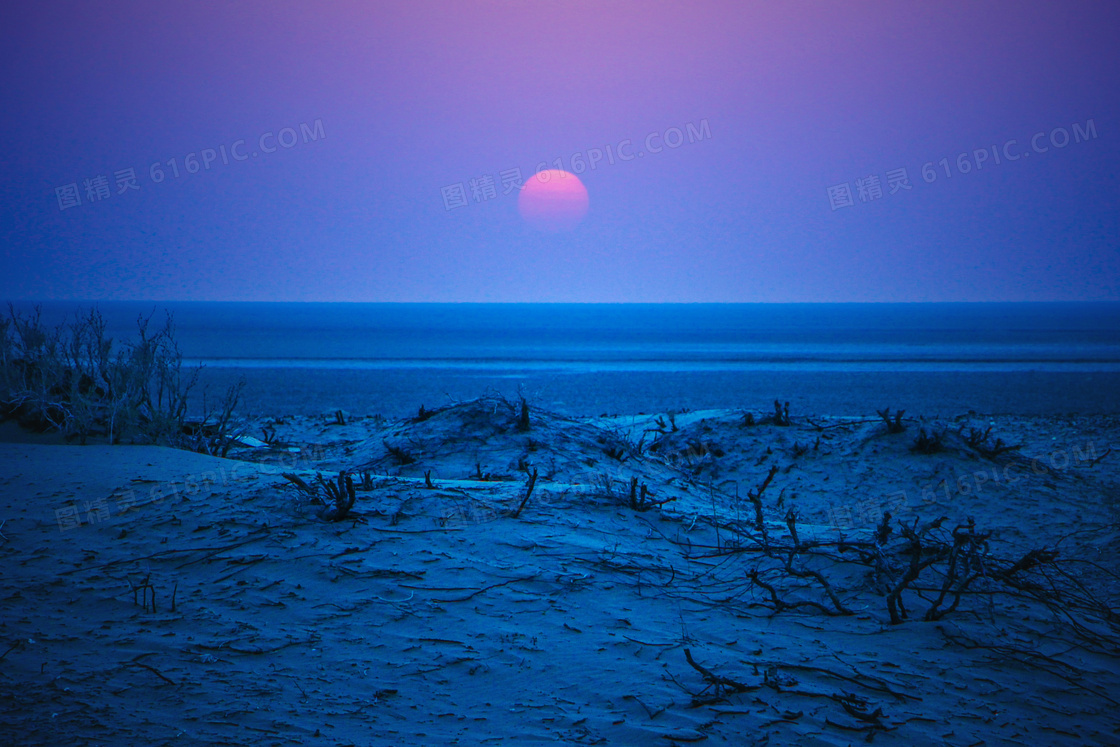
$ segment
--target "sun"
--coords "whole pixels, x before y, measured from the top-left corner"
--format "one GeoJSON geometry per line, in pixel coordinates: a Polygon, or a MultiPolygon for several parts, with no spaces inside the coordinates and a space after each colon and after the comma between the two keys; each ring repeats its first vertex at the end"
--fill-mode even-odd
{"type": "Polygon", "coordinates": [[[581,223],[589,208],[589,198],[587,190],[579,178],[570,172],[557,169],[542,170],[527,179],[519,192],[518,208],[525,221],[538,230],[556,232],[571,230],[581,223]]]}

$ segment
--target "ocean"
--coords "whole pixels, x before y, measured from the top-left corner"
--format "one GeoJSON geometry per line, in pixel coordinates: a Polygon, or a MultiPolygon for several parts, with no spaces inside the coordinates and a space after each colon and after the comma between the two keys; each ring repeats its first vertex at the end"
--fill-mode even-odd
{"type": "Polygon", "coordinates": [[[354,414],[396,417],[493,392],[514,398],[520,391],[537,406],[571,415],[630,414],[718,408],[771,412],[774,399],[791,402],[791,414],[872,415],[883,407],[906,409],[909,414],[946,417],[973,411],[983,414],[1099,414],[1120,412],[1120,303],[860,304],[392,304],[358,303],[44,302],[43,317],[53,325],[79,308],[98,307],[117,341],[134,337],[137,315],[172,313],[185,362],[202,366],[201,384],[211,400],[240,377],[246,381],[245,409],[263,415],[330,413],[340,408],[354,414]]]}

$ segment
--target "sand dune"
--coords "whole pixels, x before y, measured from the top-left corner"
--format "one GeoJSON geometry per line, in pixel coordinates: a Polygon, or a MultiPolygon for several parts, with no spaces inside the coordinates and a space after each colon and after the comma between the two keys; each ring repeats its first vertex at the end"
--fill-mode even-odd
{"type": "Polygon", "coordinates": [[[23,744],[558,744],[850,744],[1113,743],[1120,739],[1120,631],[1117,618],[1118,483],[1116,419],[962,417],[941,423],[906,418],[904,432],[892,434],[878,417],[812,418],[794,412],[789,426],[765,422],[766,413],[715,411],[578,419],[531,410],[526,428],[518,404],[485,397],[404,420],[291,418],[267,422],[273,447],[236,448],[226,460],[162,448],[0,443],[0,704],[4,742],[23,744]],[[354,511],[341,522],[322,521],[314,504],[280,473],[295,473],[308,482],[347,469],[357,485],[354,511]],[[892,624],[887,600],[913,564],[932,560],[897,596],[907,616],[892,624]],[[953,557],[958,579],[974,578],[964,593],[935,603],[953,557]],[[945,436],[936,454],[911,450],[922,428],[945,436]],[[902,527],[912,527],[925,548],[917,556],[902,527]],[[875,539],[885,511],[891,511],[890,534],[875,539]],[[995,437],[1020,448],[992,454],[995,437]],[[516,517],[534,469],[539,477],[516,517]]]}

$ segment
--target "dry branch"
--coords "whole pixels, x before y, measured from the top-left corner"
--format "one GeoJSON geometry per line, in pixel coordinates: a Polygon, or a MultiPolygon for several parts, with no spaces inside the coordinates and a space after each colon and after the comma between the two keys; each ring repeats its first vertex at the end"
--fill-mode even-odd
{"type": "MultiPolygon", "coordinates": [[[[750,691],[758,688],[758,686],[751,686],[714,673],[696,662],[691,655],[690,649],[685,648],[684,653],[687,661],[691,667],[700,673],[709,686],[715,688],[715,700],[722,699],[722,690],[733,694],[750,691]]],[[[715,701],[698,701],[694,694],[694,705],[706,704],[715,701]]]]}
{"type": "Polygon", "coordinates": [[[534,489],[538,476],[538,471],[535,467],[530,475],[529,475],[525,494],[517,509],[512,514],[512,518],[518,518],[528,501],[534,489]]]}

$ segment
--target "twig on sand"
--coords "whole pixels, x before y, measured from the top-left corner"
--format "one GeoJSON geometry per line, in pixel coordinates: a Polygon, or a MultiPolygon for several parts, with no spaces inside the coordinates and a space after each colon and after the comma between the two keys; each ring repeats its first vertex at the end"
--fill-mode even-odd
{"type": "Polygon", "coordinates": [[[156,613],[155,587],[150,582],[151,575],[149,572],[141,583],[134,586],[130,579],[126,579],[133,593],[134,606],[138,604],[137,597],[137,591],[142,593],[141,602],[145,613],[148,609],[149,603],[149,591],[150,593],[150,604],[152,613],[156,613]]]}
{"type": "Polygon", "coordinates": [[[1067,663],[1037,651],[1013,645],[985,644],[974,640],[962,632],[955,635],[941,627],[940,632],[950,641],[967,650],[980,650],[990,652],[992,661],[999,661],[1002,667],[1009,660],[1017,661],[1032,669],[1044,671],[1068,683],[1074,688],[1090,693],[1116,706],[1120,706],[1120,701],[1112,697],[1105,691],[1089,685],[1082,681],[1080,676],[1086,673],[1067,663]]]}
{"type": "MultiPolygon", "coordinates": [[[[651,721],[674,705],[675,705],[675,701],[671,701],[667,704],[655,710],[652,709],[636,696],[632,695],[624,695],[622,700],[633,700],[640,704],[647,713],[648,717],[651,721]]],[[[679,741],[689,741],[683,739],[679,741]]]]}
{"type": "Polygon", "coordinates": [[[466,601],[486,591],[518,582],[535,580],[540,574],[535,574],[525,577],[520,577],[511,579],[484,587],[477,590],[466,596],[452,599],[433,599],[432,601],[439,603],[461,602],[466,601]]]}
{"type": "Polygon", "coordinates": [[[722,688],[726,688],[730,693],[739,693],[757,689],[757,686],[750,686],[720,675],[715,674],[695,661],[691,654],[690,649],[685,648],[684,652],[686,659],[690,666],[702,675],[705,681],[716,688],[716,694],[718,698],[722,688]]]}
{"type": "Polygon", "coordinates": [[[252,531],[245,535],[241,541],[228,545],[217,547],[188,548],[167,550],[136,558],[123,558],[95,566],[84,566],[64,571],[60,571],[58,575],[69,575],[80,572],[100,570],[124,563],[131,563],[177,555],[198,552],[208,552],[204,557],[188,562],[179,568],[207,559],[219,553],[234,549],[258,540],[267,535],[270,530],[266,525],[252,531]]]}
{"type": "MultiPolygon", "coordinates": [[[[463,656],[465,657],[458,657],[429,668],[406,673],[402,676],[415,676],[422,675],[462,663],[473,661],[477,661],[476,657],[463,656]]],[[[396,692],[394,689],[393,691],[383,691],[388,694],[392,694],[396,692]]]]}
{"type": "Polygon", "coordinates": [[[368,529],[375,532],[402,534],[422,534],[442,532],[448,532],[463,531],[462,527],[440,526],[429,529],[410,530],[400,529],[389,527],[385,528],[373,526],[368,527],[368,529]]]}
{"type": "MultiPolygon", "coordinates": [[[[842,724],[834,721],[827,717],[824,722],[829,725],[846,731],[863,732],[868,732],[868,742],[874,731],[893,731],[898,727],[889,727],[876,720],[864,726],[854,726],[842,724]]],[[[869,718],[872,714],[868,714],[869,718]]]]}
{"type": "Polygon", "coordinates": [[[19,648],[23,645],[23,639],[17,639],[0,657],[0,662],[12,651],[19,648]]]}
{"type": "Polygon", "coordinates": [[[535,467],[529,476],[525,495],[517,509],[512,514],[512,518],[518,518],[528,501],[534,489],[538,476],[538,471],[535,467]]]}
{"type": "Polygon", "coordinates": [[[773,465],[764,481],[755,489],[748,491],[748,498],[754,507],[755,515],[755,525],[762,535],[764,547],[769,548],[769,540],[763,515],[761,499],[763,494],[779,470],[778,465],[773,465]]]}
{"type": "Polygon", "coordinates": [[[179,684],[167,677],[154,667],[138,661],[136,659],[150,654],[145,653],[140,655],[132,660],[124,664],[128,665],[132,665],[140,667],[153,673],[162,680],[172,685],[177,685],[179,684]]]}
{"type": "MultiPolygon", "coordinates": [[[[200,548],[199,551],[204,551],[209,550],[204,556],[184,563],[176,568],[177,571],[189,565],[211,559],[214,556],[250,543],[260,538],[260,536],[252,536],[250,538],[225,546],[214,548],[200,548]]],[[[249,534],[253,535],[257,535],[262,529],[249,534]]],[[[263,528],[263,532],[267,533],[267,528],[263,528]]]]}
{"type": "Polygon", "coordinates": [[[809,418],[806,418],[806,421],[817,430],[821,431],[839,428],[849,427],[857,425],[880,422],[882,421],[878,419],[865,419],[845,421],[828,425],[821,425],[809,418]]]}
{"type": "Polygon", "coordinates": [[[297,489],[313,497],[317,496],[317,491],[299,476],[293,473],[282,473],[282,477],[286,479],[297,487],[297,489]]]}
{"type": "Polygon", "coordinates": [[[816,672],[840,679],[874,691],[884,692],[901,701],[908,700],[922,701],[921,697],[898,692],[890,688],[887,680],[861,672],[852,668],[857,676],[856,677],[848,676],[824,667],[800,664],[781,664],[782,668],[816,672]]]}
{"type": "MultiPolygon", "coordinates": [[[[1089,466],[1092,467],[1100,463],[1103,459],[1111,454],[1113,450],[1112,448],[1108,448],[1101,456],[1094,459],[1089,463],[1089,466]]],[[[0,529],[4,525],[0,522],[0,529]]]]}
{"type": "Polygon", "coordinates": [[[374,596],[380,601],[392,604],[402,603],[410,601],[414,598],[415,594],[414,592],[410,592],[409,598],[399,600],[387,599],[377,595],[374,596]]]}
{"type": "Polygon", "coordinates": [[[201,644],[193,644],[195,649],[228,652],[246,655],[259,655],[273,653],[296,645],[317,643],[321,638],[318,634],[313,633],[306,639],[294,639],[271,648],[263,649],[247,649],[237,648],[227,643],[223,643],[216,646],[201,644]]]}

